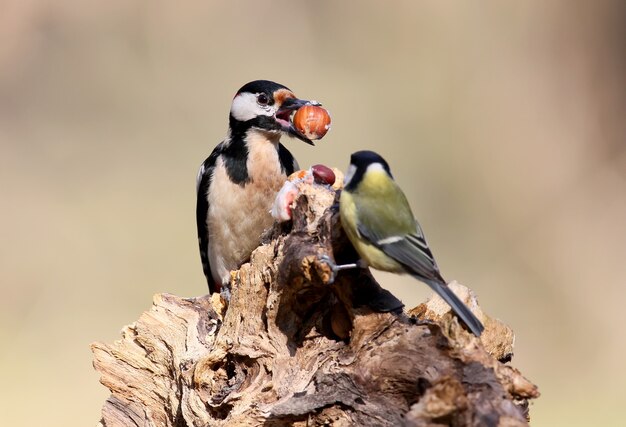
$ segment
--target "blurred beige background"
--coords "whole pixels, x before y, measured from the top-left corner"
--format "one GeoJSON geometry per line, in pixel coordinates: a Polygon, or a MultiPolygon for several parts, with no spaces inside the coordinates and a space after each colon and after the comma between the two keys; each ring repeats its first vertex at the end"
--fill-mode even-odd
{"type": "MultiPolygon", "coordinates": [[[[0,0],[0,342],[0,410],[3,425],[94,426],[107,393],[91,367],[90,341],[111,341],[118,338],[120,329],[150,307],[153,293],[168,292],[192,297],[206,291],[196,247],[194,181],[197,168],[226,131],[229,104],[236,90],[247,81],[264,77],[285,84],[302,97],[318,99],[333,113],[334,129],[314,149],[296,140],[285,141],[303,166],[321,162],[345,169],[351,152],[366,147],[386,156],[418,215],[445,276],[466,283],[477,292],[484,310],[512,325],[517,335],[514,365],[540,386],[542,397],[530,408],[534,426],[618,425],[626,399],[624,304],[626,268],[626,7],[622,1],[598,1],[576,6],[570,1],[497,2],[351,1],[185,2],[148,1],[0,0]]],[[[428,295],[426,287],[408,278],[381,275],[381,282],[412,307],[428,295]]]]}

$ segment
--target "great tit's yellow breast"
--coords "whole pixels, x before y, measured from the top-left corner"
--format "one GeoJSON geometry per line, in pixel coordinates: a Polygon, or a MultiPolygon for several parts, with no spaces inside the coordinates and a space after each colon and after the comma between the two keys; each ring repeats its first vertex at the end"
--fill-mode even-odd
{"type": "Polygon", "coordinates": [[[393,188],[395,183],[384,171],[380,170],[381,171],[367,171],[357,187],[358,193],[366,195],[370,200],[383,200],[389,196],[395,189],[393,188]]]}
{"type": "Polygon", "coordinates": [[[342,226],[355,249],[362,259],[370,266],[376,269],[393,272],[404,273],[402,266],[381,251],[361,236],[357,229],[359,220],[358,215],[358,204],[360,196],[352,193],[344,189],[341,194],[340,199],[340,215],[342,226]]]}

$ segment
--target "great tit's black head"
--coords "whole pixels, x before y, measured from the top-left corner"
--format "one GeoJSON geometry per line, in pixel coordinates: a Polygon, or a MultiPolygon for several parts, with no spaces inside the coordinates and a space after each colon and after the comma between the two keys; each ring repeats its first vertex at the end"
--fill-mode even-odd
{"type": "Polygon", "coordinates": [[[296,130],[290,120],[291,114],[299,108],[307,104],[320,105],[314,102],[298,99],[290,89],[280,84],[266,80],[258,80],[247,83],[239,89],[232,102],[230,113],[230,122],[231,132],[243,134],[252,128],[270,133],[277,134],[282,132],[300,139],[313,146],[313,142],[296,130]]]}
{"type": "Polygon", "coordinates": [[[366,150],[356,152],[351,155],[350,164],[345,176],[344,183],[344,188],[349,191],[351,191],[355,189],[361,181],[369,168],[381,169],[385,171],[389,176],[393,178],[388,164],[384,158],[375,152],[366,150]]]}

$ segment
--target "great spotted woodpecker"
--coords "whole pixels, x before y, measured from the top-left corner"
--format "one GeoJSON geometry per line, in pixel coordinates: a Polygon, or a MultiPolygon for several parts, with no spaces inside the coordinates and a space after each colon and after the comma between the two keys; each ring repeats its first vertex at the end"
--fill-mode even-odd
{"type": "Polygon", "coordinates": [[[270,212],[275,197],[288,176],[299,168],[296,159],[280,142],[280,137],[285,133],[312,145],[312,141],[308,139],[291,124],[290,119],[292,112],[307,104],[320,105],[315,102],[298,99],[291,90],[284,86],[267,80],[258,80],[246,84],[236,93],[230,109],[229,128],[225,138],[202,164],[197,175],[197,204],[196,213],[199,248],[204,273],[211,293],[220,291],[225,298],[229,298],[230,271],[238,269],[250,256],[252,251],[259,245],[261,233],[273,223],[270,212]]]}

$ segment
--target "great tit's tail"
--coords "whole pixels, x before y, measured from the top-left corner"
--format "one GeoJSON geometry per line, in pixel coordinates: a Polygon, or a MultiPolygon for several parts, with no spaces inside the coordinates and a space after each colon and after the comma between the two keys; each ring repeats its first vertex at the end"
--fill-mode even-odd
{"type": "Polygon", "coordinates": [[[467,326],[471,330],[473,334],[479,337],[484,329],[484,327],[480,321],[458,297],[453,292],[447,285],[433,280],[426,280],[422,277],[415,276],[417,279],[426,283],[449,305],[456,314],[467,326]]]}

